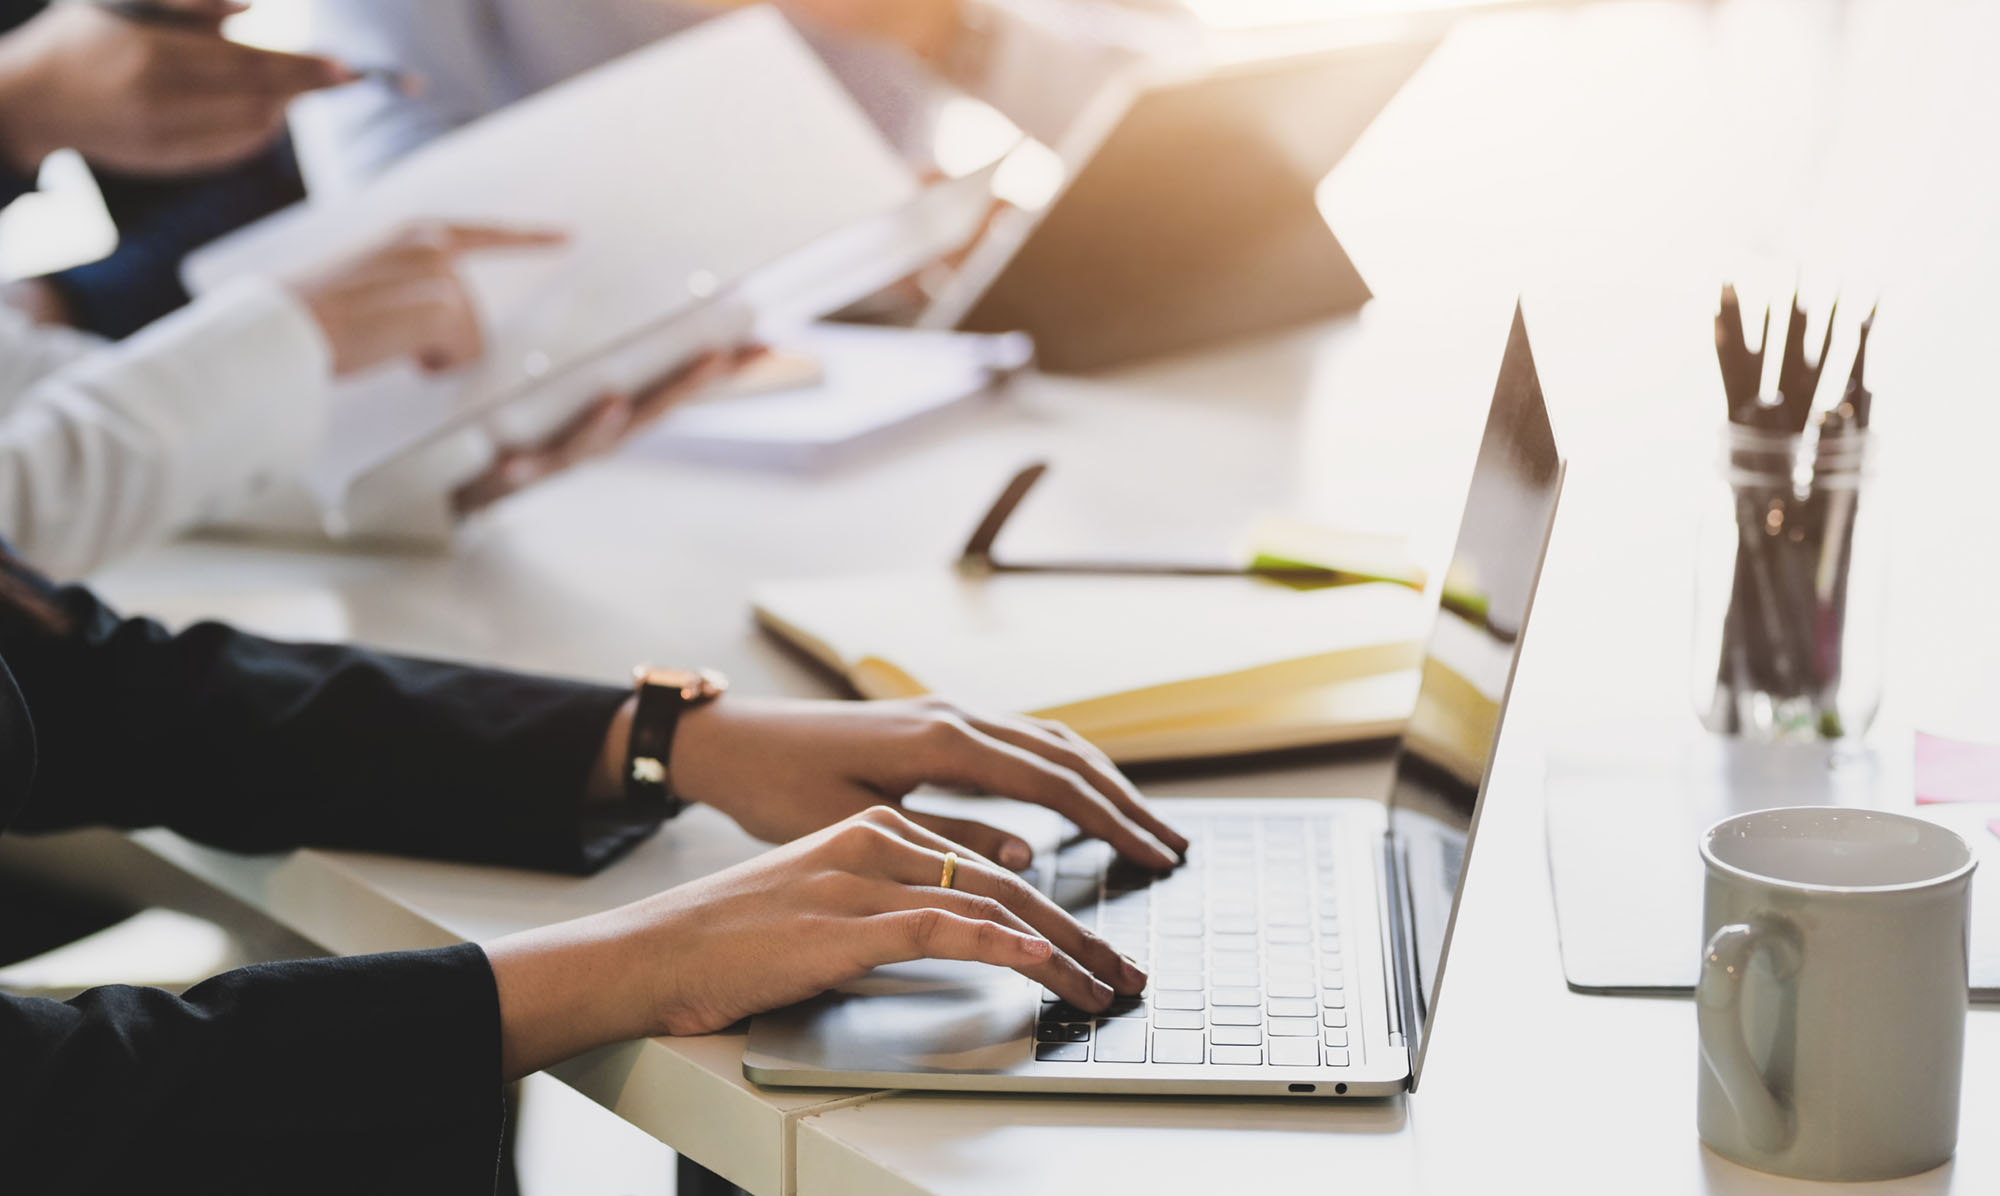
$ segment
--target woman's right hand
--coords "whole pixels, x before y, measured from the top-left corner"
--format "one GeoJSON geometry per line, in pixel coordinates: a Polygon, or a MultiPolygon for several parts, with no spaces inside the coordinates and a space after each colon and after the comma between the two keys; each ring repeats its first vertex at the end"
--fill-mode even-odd
{"type": "Polygon", "coordinates": [[[291,287],[322,330],[331,353],[333,374],[341,378],[399,358],[412,358],[424,370],[438,372],[469,364],[481,355],[484,345],[478,314],[458,270],[459,259],[468,253],[560,245],[566,238],[560,231],[429,221],[413,224],[375,247],[293,279],[291,287]]]}
{"type": "Polygon", "coordinates": [[[595,1046],[642,1036],[720,1031],[745,1017],[814,996],[883,964],[920,959],[972,960],[1019,971],[1083,1010],[1102,1011],[1119,995],[1136,995],[1145,989],[1145,973],[1019,877],[913,823],[897,809],[878,806],[752,860],[615,911],[500,939],[486,946],[499,986],[505,1074],[520,1076],[595,1046]],[[946,851],[959,855],[954,886],[939,888],[946,851]]]}

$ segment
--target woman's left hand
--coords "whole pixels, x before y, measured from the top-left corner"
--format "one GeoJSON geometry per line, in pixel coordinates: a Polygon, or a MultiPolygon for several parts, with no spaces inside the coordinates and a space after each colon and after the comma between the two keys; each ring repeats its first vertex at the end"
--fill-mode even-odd
{"type": "MultiPolygon", "coordinates": [[[[878,804],[897,804],[916,787],[931,784],[1009,797],[1049,807],[1142,866],[1166,870],[1180,861],[1189,842],[1156,816],[1103,752],[1060,724],[1031,718],[974,714],[937,699],[855,702],[758,699],[729,696],[684,712],[674,738],[668,769],[678,796],[718,807],[758,838],[785,843],[878,804]]],[[[1009,868],[1023,869],[1033,861],[1031,847],[1019,837],[978,822],[911,811],[912,820],[1009,868]]]]}

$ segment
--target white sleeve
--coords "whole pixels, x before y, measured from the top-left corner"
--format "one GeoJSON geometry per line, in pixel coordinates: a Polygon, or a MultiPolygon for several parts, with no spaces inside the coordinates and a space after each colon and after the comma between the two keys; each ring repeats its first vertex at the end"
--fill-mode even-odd
{"type": "Polygon", "coordinates": [[[297,473],[321,439],[329,391],[330,355],[317,326],[299,303],[274,283],[245,279],[223,288],[123,341],[76,358],[28,387],[0,419],[0,532],[22,556],[57,577],[84,574],[122,553],[186,529],[280,477],[297,473]]]}
{"type": "Polygon", "coordinates": [[[63,326],[39,324],[9,304],[0,301],[0,419],[20,404],[34,390],[35,384],[69,363],[101,348],[105,343],[101,338],[63,326]]]}
{"type": "Polygon", "coordinates": [[[293,103],[291,122],[304,176],[314,197],[338,196],[352,190],[416,148],[518,98],[522,91],[501,41],[500,16],[491,0],[313,0],[312,17],[316,48],[360,68],[388,68],[422,77],[422,94],[408,96],[378,78],[305,96],[293,103]]]}
{"type": "Polygon", "coordinates": [[[1076,116],[1120,72],[1148,59],[1175,57],[1187,51],[1187,33],[1182,25],[1100,0],[970,0],[963,11],[964,39],[971,51],[948,60],[943,67],[950,82],[996,108],[1028,134],[1055,147],[1076,116]]]}

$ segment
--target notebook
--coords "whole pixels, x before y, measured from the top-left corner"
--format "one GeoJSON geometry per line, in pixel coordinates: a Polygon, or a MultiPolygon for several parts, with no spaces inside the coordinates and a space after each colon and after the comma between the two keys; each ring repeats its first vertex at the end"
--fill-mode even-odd
{"type": "Polygon", "coordinates": [[[1429,607],[1422,592],[1397,584],[1371,583],[1302,590],[1255,578],[995,573],[941,569],[792,581],[760,587],[752,596],[759,624],[845,679],[864,698],[901,698],[940,692],[971,708],[1060,719],[1123,763],[1233,755],[1391,736],[1401,731],[1414,699],[1429,607]]]}
{"type": "Polygon", "coordinates": [[[203,248],[183,268],[190,289],[200,294],[244,273],[284,274],[380,240],[410,220],[429,217],[560,227],[572,236],[560,250],[468,256],[463,269],[487,330],[488,353],[477,366],[437,378],[400,363],[341,384],[333,426],[307,481],[324,506],[337,507],[356,480],[416,446],[470,423],[507,442],[546,436],[607,387],[640,387],[701,351],[747,340],[776,306],[803,323],[911,270],[975,227],[988,199],[965,179],[953,184],[967,202],[941,205],[913,176],[808,45],[772,8],[760,7],[717,17],[468,124],[404,159],[361,192],[330,204],[305,203],[203,248]]]}

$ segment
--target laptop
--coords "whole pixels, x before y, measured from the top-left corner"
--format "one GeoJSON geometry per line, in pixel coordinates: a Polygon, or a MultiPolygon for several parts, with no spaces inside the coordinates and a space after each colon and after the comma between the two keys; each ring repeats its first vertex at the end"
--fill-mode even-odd
{"type": "Polygon", "coordinates": [[[1147,79],[1110,88],[1082,113],[1057,150],[1071,174],[1041,209],[1004,211],[918,320],[922,327],[979,332],[1027,331],[1036,342],[1039,366],[1048,371],[1081,372],[1353,311],[1371,294],[1317,207],[1315,189],[1438,43],[1430,35],[1315,49],[1147,79]]]}
{"type": "Polygon", "coordinates": [[[1420,691],[1399,746],[1388,799],[1160,799],[1155,808],[1193,841],[1186,864],[1165,876],[1134,870],[1097,842],[1044,843],[1036,885],[1150,971],[1148,991],[1099,1015],[1084,1014],[1014,972],[975,964],[926,961],[881,968],[840,989],[753,1021],[743,1061],[747,1078],[768,1085],[1005,1091],[1359,1097],[1415,1090],[1434,1022],[1462,886],[1564,474],[1518,307],[1423,664],[1420,691]]]}

